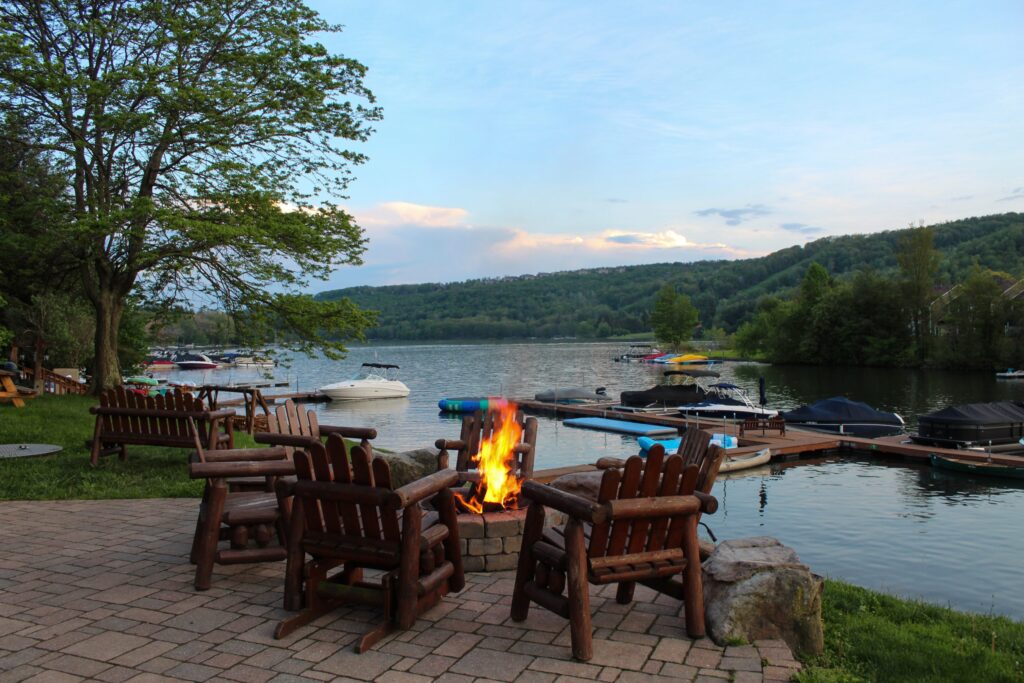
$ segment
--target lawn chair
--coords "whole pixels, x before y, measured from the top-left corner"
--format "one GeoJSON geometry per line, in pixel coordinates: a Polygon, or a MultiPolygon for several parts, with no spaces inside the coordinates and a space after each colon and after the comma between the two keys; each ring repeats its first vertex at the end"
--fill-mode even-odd
{"type": "Polygon", "coordinates": [[[616,600],[622,605],[631,601],[635,582],[685,601],[685,619],[687,634],[695,638],[704,636],[704,606],[696,520],[702,507],[716,507],[693,494],[700,474],[697,465],[685,465],[682,456],[675,454],[666,458],[660,444],[653,447],[645,460],[636,455],[627,460],[622,470],[611,468],[604,471],[597,502],[531,481],[523,484],[523,494],[530,502],[513,593],[511,614],[513,621],[525,620],[532,602],[569,619],[573,657],[585,661],[593,656],[588,584],[619,584],[616,600]],[[545,505],[569,516],[564,529],[544,530],[545,505]],[[672,578],[682,574],[681,582],[672,578]]]}
{"type": "Polygon", "coordinates": [[[189,464],[190,478],[206,480],[191,551],[190,561],[197,566],[194,583],[196,590],[210,589],[214,564],[230,564],[277,561],[286,559],[285,528],[281,502],[275,493],[264,491],[232,491],[229,482],[236,477],[258,478],[266,483],[276,477],[294,474],[295,468],[283,447],[205,451],[194,420],[188,419],[194,439],[195,461],[189,464]],[[218,548],[222,539],[229,542],[229,548],[218,548]],[[270,543],[277,536],[277,544],[270,543]]]}
{"type": "Polygon", "coordinates": [[[465,585],[453,496],[449,489],[458,481],[455,471],[443,470],[393,491],[389,466],[384,458],[372,458],[367,450],[357,445],[346,458],[344,441],[338,434],[331,434],[325,446],[317,441],[294,454],[297,475],[290,526],[285,595],[305,597],[305,611],[278,624],[274,637],[281,638],[340,605],[352,603],[382,606],[385,620],[360,638],[355,647],[360,654],[392,630],[410,628],[419,614],[437,603],[449,590],[458,591],[465,585]],[[363,581],[363,569],[381,570],[379,583],[363,581]],[[432,496],[436,512],[425,512],[419,504],[432,496]],[[333,576],[327,573],[341,567],[333,576]]]}
{"type": "MultiPolygon", "coordinates": [[[[457,440],[438,439],[434,445],[439,449],[438,460],[438,471],[449,468],[449,451],[453,449],[456,453],[455,471],[462,473],[468,472],[473,468],[472,457],[478,453],[482,442],[490,437],[496,428],[500,427],[500,411],[479,411],[463,418],[460,436],[457,440]]],[[[521,442],[514,449],[517,459],[516,476],[522,479],[532,478],[533,474],[538,423],[535,417],[525,417],[521,410],[516,412],[516,419],[523,429],[521,442]]]]}

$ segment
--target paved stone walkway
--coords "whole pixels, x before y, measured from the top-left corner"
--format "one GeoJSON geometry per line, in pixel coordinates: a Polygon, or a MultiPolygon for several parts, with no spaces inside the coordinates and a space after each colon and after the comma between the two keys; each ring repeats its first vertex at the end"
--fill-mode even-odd
{"type": "Polygon", "coordinates": [[[751,683],[788,680],[799,667],[784,643],[775,640],[721,649],[708,640],[690,641],[682,631],[679,603],[639,587],[633,605],[616,605],[613,587],[593,592],[595,659],[583,664],[570,658],[568,622],[535,606],[526,622],[518,624],[508,618],[513,573],[471,574],[465,591],[447,598],[417,622],[413,630],[394,634],[363,655],[352,652],[352,643],[375,613],[360,609],[337,612],[279,642],[271,638],[273,626],[286,612],[280,609],[283,564],[216,567],[213,589],[200,593],[191,588],[193,568],[186,560],[197,507],[196,500],[157,500],[0,503],[0,683],[18,681],[235,681],[372,680],[390,683],[498,681],[687,681],[751,683]]]}

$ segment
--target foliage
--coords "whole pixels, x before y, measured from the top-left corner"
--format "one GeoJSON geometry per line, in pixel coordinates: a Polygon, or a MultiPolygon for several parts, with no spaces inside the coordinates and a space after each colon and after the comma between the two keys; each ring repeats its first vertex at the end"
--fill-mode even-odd
{"type": "MultiPolygon", "coordinates": [[[[331,300],[348,296],[361,306],[380,311],[380,325],[369,333],[374,339],[468,339],[578,336],[581,330],[593,334],[604,321],[615,338],[630,333],[650,333],[650,302],[664,283],[675,285],[676,291],[689,296],[706,328],[720,327],[732,333],[758,316],[759,302],[767,297],[791,300],[812,263],[819,263],[837,284],[852,279],[859,270],[869,270],[888,280],[896,276],[898,245],[906,230],[825,238],[748,260],[666,263],[442,283],[351,288],[322,292],[317,298],[331,300]]],[[[983,266],[1024,276],[1024,214],[1009,213],[931,226],[935,246],[944,256],[935,280],[949,284],[961,280],[968,273],[975,253],[983,266]]]]}
{"type": "MultiPolygon", "coordinates": [[[[328,53],[314,38],[341,29],[326,23],[299,0],[186,0],[171,4],[155,0],[97,0],[80,13],[60,0],[20,0],[0,5],[0,108],[23,123],[15,143],[49,157],[71,188],[74,219],[68,227],[52,225],[96,313],[96,387],[118,381],[118,335],[127,297],[132,293],[153,304],[181,300],[191,293],[247,313],[261,331],[269,321],[302,339],[303,350],[320,345],[330,357],[344,352],[343,340],[359,337],[371,317],[349,305],[322,305],[296,293],[312,277],[325,277],[333,266],[359,263],[366,241],[353,219],[336,205],[351,178],[351,167],[365,158],[342,144],[365,141],[380,114],[362,81],[366,68],[352,59],[328,53]]],[[[29,256],[34,243],[20,245],[29,256]]]]}
{"type": "Polygon", "coordinates": [[[920,683],[952,681],[1020,681],[1024,674],[1024,625],[1006,618],[965,613],[916,601],[905,600],[828,579],[823,596],[823,616],[825,627],[825,654],[804,663],[806,667],[795,679],[800,683],[853,682],[920,683]]]}
{"type": "Polygon", "coordinates": [[[677,294],[675,287],[670,284],[665,284],[659,291],[656,297],[653,311],[651,315],[651,324],[657,340],[661,343],[671,348],[678,348],[684,340],[691,339],[693,331],[698,322],[698,313],[688,297],[684,294],[677,294]]]}
{"type": "Polygon", "coordinates": [[[941,263],[941,254],[934,247],[934,234],[931,228],[922,226],[917,228],[911,227],[899,241],[896,257],[900,269],[903,294],[910,313],[911,326],[918,358],[923,360],[927,352],[925,345],[929,313],[928,308],[935,295],[934,291],[935,277],[941,263]]]}

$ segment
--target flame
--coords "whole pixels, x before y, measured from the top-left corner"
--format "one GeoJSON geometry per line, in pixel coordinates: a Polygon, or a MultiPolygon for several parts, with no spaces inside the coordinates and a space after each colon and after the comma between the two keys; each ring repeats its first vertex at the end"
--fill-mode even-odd
{"type": "Polygon", "coordinates": [[[479,474],[479,481],[471,497],[467,499],[458,493],[456,496],[466,509],[476,513],[483,513],[485,503],[499,504],[503,509],[515,508],[522,482],[515,475],[516,457],[515,448],[520,442],[523,430],[517,419],[517,405],[510,402],[495,410],[492,416],[495,428],[491,436],[481,442],[478,453],[472,457],[472,462],[479,474]],[[480,492],[484,493],[481,501],[480,492]]]}

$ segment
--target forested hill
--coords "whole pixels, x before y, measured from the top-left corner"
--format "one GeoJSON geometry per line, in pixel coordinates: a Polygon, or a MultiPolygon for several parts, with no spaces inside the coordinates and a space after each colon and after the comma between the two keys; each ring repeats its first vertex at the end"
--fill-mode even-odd
{"type": "MultiPolygon", "coordinates": [[[[759,298],[772,294],[785,297],[798,284],[812,261],[823,265],[833,276],[841,278],[865,267],[884,273],[896,270],[895,254],[902,229],[872,234],[828,237],[752,259],[671,263],[591,269],[450,283],[349,288],[322,292],[317,298],[331,300],[347,296],[362,307],[380,311],[380,325],[369,333],[373,339],[453,339],[595,337],[650,331],[649,316],[656,291],[668,281],[692,298],[704,327],[720,326],[731,332],[752,313],[759,298]]],[[[981,266],[1024,277],[1024,213],[1006,213],[933,225],[936,246],[944,255],[938,278],[940,282],[955,282],[963,278],[976,257],[981,266]]]]}

